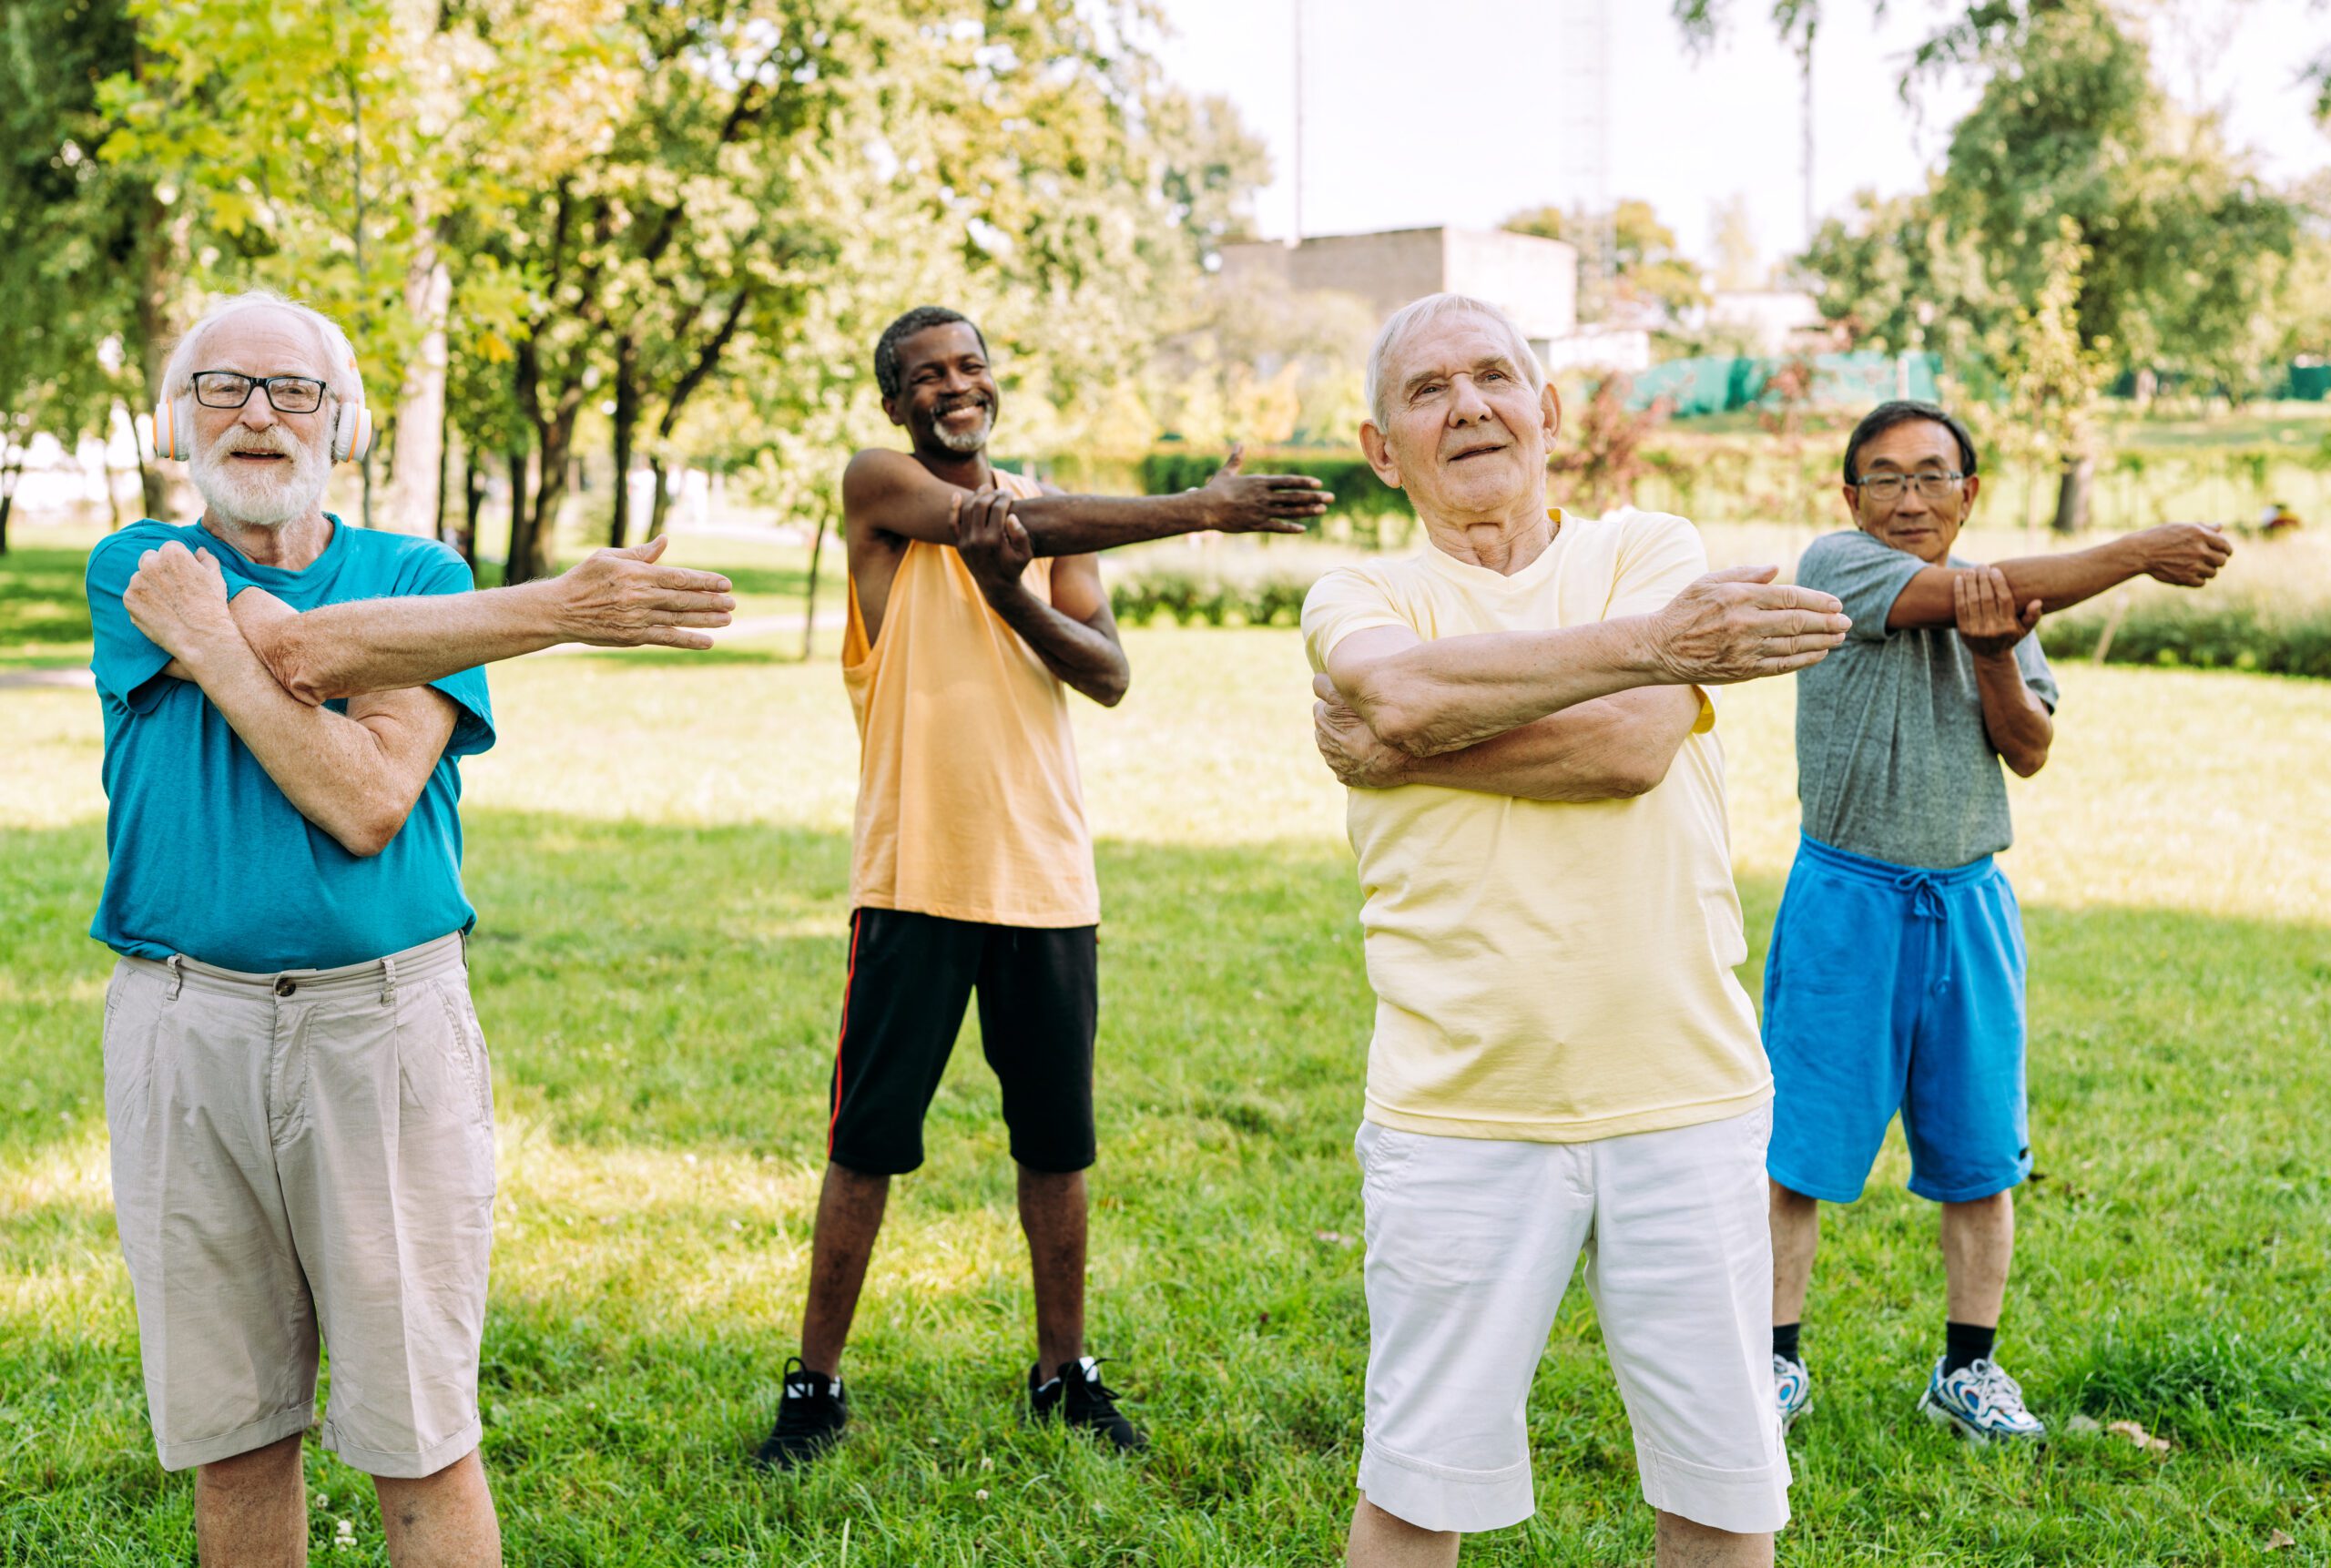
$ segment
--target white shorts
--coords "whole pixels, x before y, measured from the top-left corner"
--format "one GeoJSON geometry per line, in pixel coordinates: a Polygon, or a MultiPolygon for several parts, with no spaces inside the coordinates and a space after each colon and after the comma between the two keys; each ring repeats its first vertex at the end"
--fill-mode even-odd
{"type": "Polygon", "coordinates": [[[1765,1159],[1771,1122],[1770,1104],[1740,1115],[1683,1128],[1571,1144],[1480,1140],[1414,1134],[1364,1122],[1355,1141],[1363,1173],[1370,1342],[1359,1488],[1374,1505],[1423,1530],[1476,1532],[1517,1524],[1534,1512],[1524,1402],[1579,1254],[1633,1431],[1644,1498],[1654,1508],[1715,1529],[1743,1533],[1775,1532],[1786,1522],[1789,1476],[1769,1356],[1771,1269],[1765,1159]]]}

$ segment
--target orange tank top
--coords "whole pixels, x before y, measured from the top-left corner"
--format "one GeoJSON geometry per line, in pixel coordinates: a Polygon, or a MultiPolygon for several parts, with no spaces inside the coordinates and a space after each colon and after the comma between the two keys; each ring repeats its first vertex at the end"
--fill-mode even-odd
{"type": "MultiPolygon", "coordinates": [[[[861,738],[861,770],[853,831],[851,905],[915,911],[967,921],[1048,929],[1098,923],[1097,883],[1064,687],[1017,633],[987,604],[970,571],[952,546],[913,540],[901,557],[878,638],[869,642],[853,580],[842,654],[843,674],[861,738]]],[[[1052,559],[1039,556],[1026,568],[1025,585],[1048,602],[1052,559]]],[[[1041,494],[1033,482],[998,469],[997,484],[1021,497],[1041,494]]]]}

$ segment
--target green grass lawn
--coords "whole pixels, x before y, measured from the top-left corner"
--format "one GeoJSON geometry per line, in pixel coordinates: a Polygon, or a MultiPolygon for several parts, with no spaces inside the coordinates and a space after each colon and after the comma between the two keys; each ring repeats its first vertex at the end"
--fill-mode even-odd
{"type": "MultiPolygon", "coordinates": [[[[1320,1564],[1338,1556],[1359,1444],[1364,1346],[1354,1130],[1369,1018],[1339,792],[1309,751],[1306,668],[1287,630],[1130,632],[1135,682],[1121,709],[1076,711],[1105,902],[1092,1339],[1155,1440],[1145,1460],[1123,1464],[1017,1419],[1032,1309],[994,1087],[967,1034],[931,1116],[930,1165],[898,1186],[851,1353],[854,1434],[827,1463],[796,1479],[749,1471],[797,1329],[841,975],[855,738],[833,664],[790,663],[795,634],[740,641],[711,659],[616,654],[534,657],[494,671],[501,746],[465,769],[478,1003],[495,1056],[502,1188],[484,1365],[485,1451],[515,1564],[1320,1564]]],[[[1908,1196],[1898,1135],[1857,1209],[1832,1213],[1806,1329],[1819,1402],[1797,1434],[1788,1563],[2176,1564],[2330,1562],[2331,1236],[2331,687],[2311,681],[2067,667],[2061,735],[2048,771],[2012,789],[2023,840],[2009,858],[2031,928],[2035,1180],[2027,1189],[2001,1356],[2063,1435],[2045,1450],[1970,1452],[1912,1414],[1944,1315],[1931,1207],[1908,1196]],[[2165,1456],[2066,1425],[2134,1420],[2172,1443],[2165,1456]]],[[[190,1479],[158,1471],[145,1420],[131,1305],[110,1215],[97,1028],[108,957],[84,935],[104,865],[97,704],[87,691],[0,689],[0,1564],[190,1563],[190,1479]]],[[[1597,1564],[1647,1560],[1651,1527],[1590,1307],[1572,1292],[1531,1400],[1540,1515],[1468,1548],[1472,1563],[1597,1564]]],[[[1789,687],[1768,682],[1726,699],[1735,850],[1757,964],[1794,835],[1789,687]]],[[[383,1563],[369,1486],[310,1446],[318,1561],[383,1563]]],[[[5,636],[69,645],[70,604],[9,621],[5,636]]]]}

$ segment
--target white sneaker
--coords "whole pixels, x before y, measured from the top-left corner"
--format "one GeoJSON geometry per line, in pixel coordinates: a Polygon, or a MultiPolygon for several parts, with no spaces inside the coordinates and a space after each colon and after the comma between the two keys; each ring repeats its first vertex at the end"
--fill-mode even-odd
{"type": "Polygon", "coordinates": [[[1778,1411],[1785,1432],[1810,1408],[1809,1371],[1804,1362],[1775,1352],[1772,1360],[1778,1411]]]}
{"type": "Polygon", "coordinates": [[[1986,1443],[1993,1440],[2044,1440],[2046,1426],[2026,1409],[2019,1383],[1992,1361],[1981,1358],[1946,1376],[1943,1371],[1943,1359],[1939,1358],[1919,1408],[1932,1421],[1953,1430],[1972,1442],[1986,1443]]]}

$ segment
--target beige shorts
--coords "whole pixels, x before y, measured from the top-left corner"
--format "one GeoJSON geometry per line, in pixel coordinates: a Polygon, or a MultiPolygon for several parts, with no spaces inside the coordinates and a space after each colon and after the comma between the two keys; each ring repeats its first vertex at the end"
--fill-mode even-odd
{"type": "Polygon", "coordinates": [[[136,1300],[148,1408],[162,1466],[174,1471],[247,1453],[312,1425],[320,1341],[331,1349],[331,1389],[321,1440],[354,1469],[393,1479],[429,1476],[478,1444],[476,1381],[487,1286],[494,1175],[491,1092],[485,1045],[469,997],[462,940],[453,935],[364,965],[270,975],[239,974],[188,960],[122,959],[107,988],[103,1047],[115,1207],[136,1300]]]}
{"type": "Polygon", "coordinates": [[[1371,1331],[1359,1487],[1372,1503],[1422,1529],[1476,1532],[1516,1524],[1534,1512],[1525,1401],[1567,1284],[1579,1257],[1631,1425],[1644,1498],[1654,1508],[1721,1531],[1761,1534],[1784,1525],[1790,1479],[1769,1360],[1771,1270],[1764,1159],[1771,1120],[1769,1105],[1700,1125],[1570,1144],[1494,1141],[1413,1134],[1364,1122],[1358,1135],[1366,1223],[1365,1287],[1371,1331]]]}

